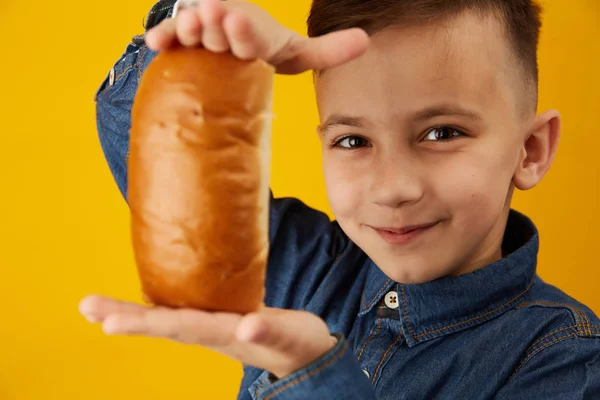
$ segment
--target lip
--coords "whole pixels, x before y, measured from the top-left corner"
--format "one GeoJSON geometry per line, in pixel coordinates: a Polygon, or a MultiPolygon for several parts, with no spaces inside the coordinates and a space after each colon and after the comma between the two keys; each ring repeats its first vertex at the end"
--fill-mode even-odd
{"type": "Polygon", "coordinates": [[[408,226],[400,228],[388,227],[372,227],[385,241],[391,244],[408,244],[417,238],[430,230],[440,222],[438,221],[435,222],[408,226]]]}

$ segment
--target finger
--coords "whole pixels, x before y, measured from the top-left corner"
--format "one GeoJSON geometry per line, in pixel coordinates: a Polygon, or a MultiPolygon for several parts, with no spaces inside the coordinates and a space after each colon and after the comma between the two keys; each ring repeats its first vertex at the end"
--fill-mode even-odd
{"type": "Polygon", "coordinates": [[[182,45],[190,47],[202,44],[202,24],[198,15],[194,9],[183,9],[177,16],[176,28],[177,38],[182,45]]]}
{"type": "Polygon", "coordinates": [[[278,69],[282,69],[282,73],[297,73],[312,69],[317,70],[322,70],[332,68],[341,65],[354,59],[365,53],[368,47],[370,40],[366,32],[358,28],[353,28],[327,34],[320,37],[302,40],[298,46],[293,50],[296,54],[288,61],[282,64],[278,69]]]}
{"type": "Polygon", "coordinates": [[[223,29],[233,54],[241,59],[265,58],[266,54],[266,45],[260,40],[256,30],[247,16],[243,14],[234,12],[229,12],[225,17],[223,21],[223,29]]]}
{"type": "Polygon", "coordinates": [[[174,341],[211,347],[225,346],[231,343],[235,336],[235,329],[241,317],[233,314],[213,314],[200,311],[185,309],[171,309],[159,307],[148,309],[141,313],[123,313],[110,315],[104,322],[103,327],[105,333],[112,335],[140,335],[168,339],[174,341]]]}
{"type": "Polygon", "coordinates": [[[142,313],[146,308],[142,305],[116,300],[108,297],[97,295],[91,295],[84,298],[79,304],[79,310],[82,315],[91,322],[103,322],[110,314],[117,313],[142,313]]]}
{"type": "Polygon", "coordinates": [[[204,0],[199,3],[199,16],[204,28],[202,36],[202,41],[205,48],[214,52],[224,52],[229,50],[229,44],[223,30],[222,23],[226,13],[226,11],[219,0],[204,0]]]}
{"type": "Polygon", "coordinates": [[[157,26],[153,27],[147,31],[144,38],[147,45],[151,50],[156,52],[167,49],[175,43],[176,43],[176,19],[169,18],[160,22],[157,26]]]}

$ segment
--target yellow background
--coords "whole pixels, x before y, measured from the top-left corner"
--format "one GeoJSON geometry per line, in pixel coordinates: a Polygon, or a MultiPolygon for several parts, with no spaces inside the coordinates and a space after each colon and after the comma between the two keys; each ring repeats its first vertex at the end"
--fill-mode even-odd
{"type": "MultiPolygon", "coordinates": [[[[0,203],[0,400],[59,399],[234,399],[241,375],[237,364],[205,350],[156,340],[105,337],[98,326],[89,325],[77,312],[78,300],[92,291],[137,301],[139,294],[129,238],[129,213],[110,175],[96,136],[93,94],[132,36],[142,31],[142,21],[155,0],[106,0],[95,2],[67,1],[3,1],[0,10],[1,61],[0,66],[0,182],[3,188],[0,203]]],[[[541,108],[559,108],[564,118],[564,130],[556,163],[542,185],[530,192],[518,195],[514,206],[532,217],[541,229],[540,275],[600,312],[600,271],[596,252],[599,245],[600,139],[597,120],[600,107],[599,7],[597,0],[548,1],[541,47],[541,108]]],[[[317,120],[309,74],[298,77],[277,77],[272,187],[277,195],[296,196],[315,207],[328,211],[320,167],[320,152],[315,130],[317,120]]],[[[284,23],[304,34],[309,0],[266,0],[258,1],[284,23]]]]}

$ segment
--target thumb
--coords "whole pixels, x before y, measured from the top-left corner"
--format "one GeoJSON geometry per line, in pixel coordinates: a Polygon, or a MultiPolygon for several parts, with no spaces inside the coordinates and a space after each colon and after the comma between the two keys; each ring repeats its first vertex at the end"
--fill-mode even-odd
{"type": "Polygon", "coordinates": [[[266,347],[273,351],[294,355],[301,354],[312,355],[316,358],[331,349],[333,342],[327,326],[320,318],[313,314],[301,311],[268,309],[264,312],[251,314],[244,317],[238,326],[236,336],[239,341],[266,347]]]}
{"type": "Polygon", "coordinates": [[[282,62],[277,65],[277,72],[284,74],[295,74],[310,70],[322,70],[332,68],[341,65],[354,59],[360,56],[367,50],[370,40],[368,34],[363,30],[359,28],[352,28],[334,32],[321,36],[313,38],[302,38],[292,49],[293,53],[282,62]]]}

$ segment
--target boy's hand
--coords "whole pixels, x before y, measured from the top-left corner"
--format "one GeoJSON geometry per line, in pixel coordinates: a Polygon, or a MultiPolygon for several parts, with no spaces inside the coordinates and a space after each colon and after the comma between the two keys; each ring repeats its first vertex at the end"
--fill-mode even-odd
{"type": "Polygon", "coordinates": [[[239,58],[244,59],[260,58],[272,64],[278,73],[289,74],[296,74],[312,69],[318,70],[331,68],[352,60],[365,52],[369,42],[369,37],[363,30],[355,28],[331,33],[317,38],[306,38],[281,25],[264,10],[255,4],[240,0],[231,0],[223,2],[216,0],[199,0],[197,5],[180,10],[175,18],[166,19],[146,33],[146,43],[151,50],[158,51],[164,50],[178,43],[186,47],[201,46],[215,52],[230,51],[239,58]]]}
{"type": "Polygon", "coordinates": [[[79,307],[80,311],[89,321],[102,323],[104,331],[108,334],[139,335],[164,338],[182,343],[198,345],[212,349],[246,364],[267,370],[279,378],[284,377],[308,365],[323,355],[335,346],[335,338],[331,336],[325,323],[315,315],[307,312],[266,308],[260,312],[244,316],[226,313],[211,313],[188,309],[172,309],[161,307],[148,307],[95,295],[84,298],[79,307]]]}

